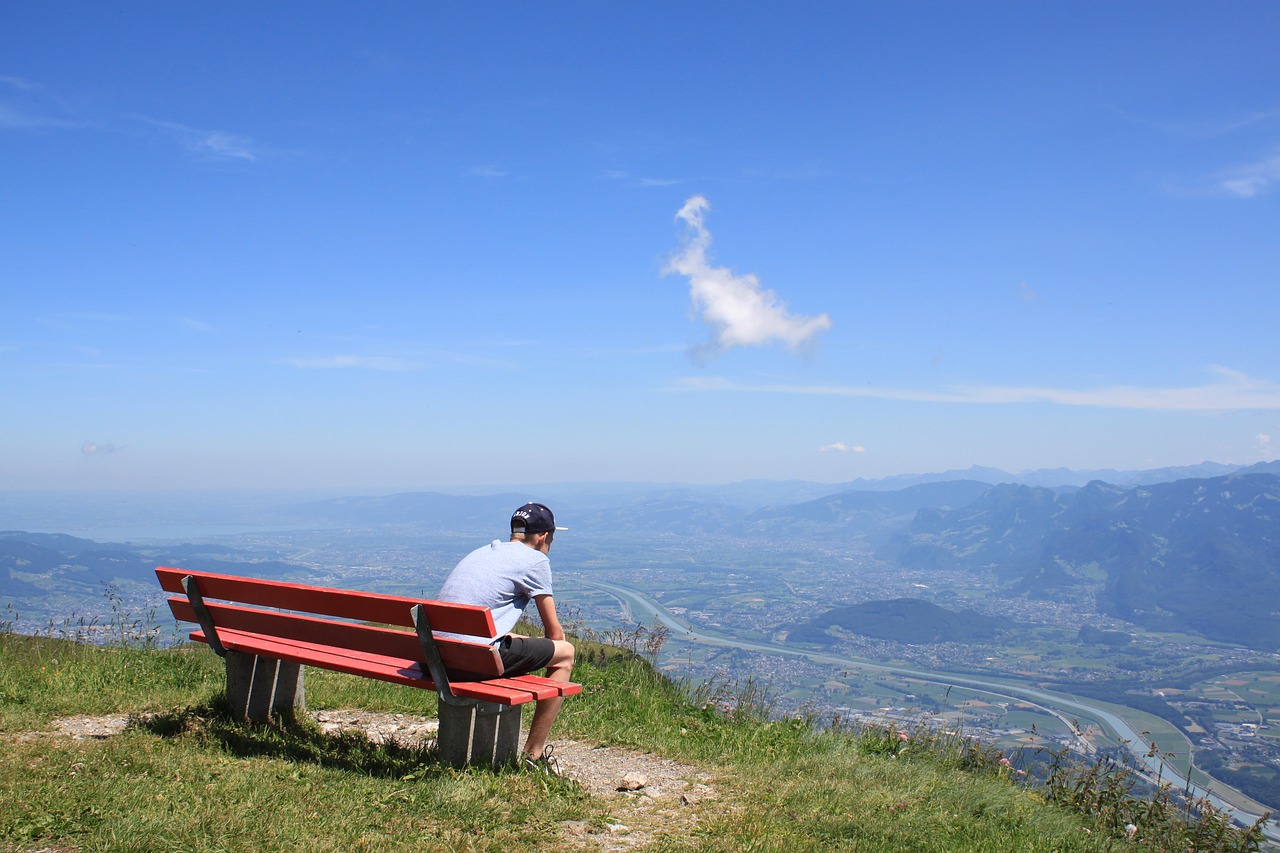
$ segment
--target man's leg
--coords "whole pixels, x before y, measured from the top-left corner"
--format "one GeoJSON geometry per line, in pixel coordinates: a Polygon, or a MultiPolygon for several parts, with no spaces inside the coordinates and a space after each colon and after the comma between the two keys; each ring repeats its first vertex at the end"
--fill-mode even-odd
{"type": "MultiPolygon", "coordinates": [[[[563,696],[537,701],[535,710],[523,752],[526,757],[537,759],[543,754],[550,731],[563,702],[563,696]]],[[[567,641],[555,641],[555,652],[546,669],[546,677],[553,680],[567,682],[571,677],[575,651],[573,645],[567,641]]]]}

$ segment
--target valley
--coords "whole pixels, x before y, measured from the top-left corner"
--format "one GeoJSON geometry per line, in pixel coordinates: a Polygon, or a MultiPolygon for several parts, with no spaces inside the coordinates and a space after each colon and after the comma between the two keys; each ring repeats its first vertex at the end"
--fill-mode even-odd
{"type": "MultiPolygon", "coordinates": [[[[801,714],[829,725],[927,726],[976,736],[1038,762],[1065,748],[1088,756],[1111,755],[1138,762],[1152,780],[1187,778],[1247,814],[1280,808],[1280,618],[1275,617],[1280,476],[1267,470],[1121,489],[1096,482],[1079,489],[996,485],[958,478],[885,491],[845,491],[814,499],[796,484],[754,483],[739,489],[621,487],[564,493],[556,504],[572,527],[552,552],[561,619],[573,633],[643,647],[652,638],[659,668],[725,702],[757,701],[779,714],[801,714]],[[759,506],[784,491],[801,502],[759,506]]],[[[110,523],[133,534],[116,543],[59,535],[0,531],[0,624],[7,630],[104,641],[144,631],[162,644],[182,640],[166,614],[151,571],[158,563],[431,598],[461,555],[498,535],[516,495],[458,496],[417,494],[272,504],[265,500],[202,509],[189,500],[147,517],[161,529],[121,516],[110,523]],[[183,517],[199,518],[199,528],[175,529],[183,517]]],[[[92,517],[92,510],[67,510],[58,517],[92,517]]]]}

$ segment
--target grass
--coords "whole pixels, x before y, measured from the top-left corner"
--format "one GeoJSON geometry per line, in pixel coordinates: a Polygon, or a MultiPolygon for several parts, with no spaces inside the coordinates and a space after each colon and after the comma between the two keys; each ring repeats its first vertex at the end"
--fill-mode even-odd
{"type": "MultiPolygon", "coordinates": [[[[556,850],[570,844],[567,821],[605,831],[615,804],[588,796],[570,780],[522,771],[453,770],[422,749],[374,744],[357,735],[326,735],[310,725],[248,727],[232,722],[217,710],[224,679],[220,661],[205,647],[98,647],[67,640],[0,635],[0,851],[47,849],[180,851],[367,850],[556,850]],[[104,740],[74,740],[49,734],[54,719],[74,714],[131,714],[126,733],[104,740]]],[[[692,833],[654,837],[651,849],[721,851],[1080,851],[1141,849],[1258,850],[1255,836],[1202,820],[1194,838],[1171,802],[1162,808],[1131,796],[1116,768],[1063,768],[1053,784],[1027,788],[1010,761],[973,741],[945,733],[826,729],[803,719],[771,719],[767,696],[755,685],[681,687],[659,675],[640,654],[584,641],[575,674],[585,693],[567,701],[553,736],[650,752],[700,765],[713,774],[719,795],[686,807],[697,816],[692,833]]],[[[311,709],[344,707],[424,715],[435,713],[433,694],[309,668],[306,692],[311,709]]]]}

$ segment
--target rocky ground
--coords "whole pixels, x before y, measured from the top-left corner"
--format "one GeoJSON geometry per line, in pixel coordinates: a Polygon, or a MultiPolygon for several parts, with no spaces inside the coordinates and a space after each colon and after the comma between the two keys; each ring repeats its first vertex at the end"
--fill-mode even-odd
{"type": "MultiPolygon", "coordinates": [[[[560,774],[577,782],[591,796],[605,800],[611,817],[604,829],[582,822],[568,822],[564,828],[567,836],[582,848],[610,852],[635,850],[660,837],[678,837],[690,834],[704,817],[725,805],[719,799],[713,776],[706,769],[644,753],[568,740],[552,740],[553,765],[560,774]]],[[[434,740],[437,724],[435,719],[402,714],[382,714],[353,710],[315,711],[312,716],[324,731],[357,730],[376,742],[392,739],[405,744],[434,740]]],[[[128,718],[124,715],[66,717],[53,722],[57,734],[78,738],[106,738],[124,731],[128,718]]]]}

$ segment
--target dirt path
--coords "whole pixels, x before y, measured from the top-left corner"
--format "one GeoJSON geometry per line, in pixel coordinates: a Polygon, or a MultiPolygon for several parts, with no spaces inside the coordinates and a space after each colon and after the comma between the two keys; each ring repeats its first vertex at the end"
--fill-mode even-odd
{"type": "MultiPolygon", "coordinates": [[[[583,822],[568,822],[563,826],[567,836],[578,848],[610,852],[636,850],[661,836],[672,838],[688,837],[706,813],[721,807],[712,775],[702,768],[645,753],[561,739],[550,742],[558,772],[578,783],[590,796],[604,800],[612,817],[603,832],[583,822]]],[[[313,711],[312,716],[323,731],[357,730],[376,742],[392,739],[404,744],[434,741],[437,728],[436,719],[402,714],[385,714],[351,710],[313,711]]],[[[56,733],[75,738],[107,738],[123,732],[129,719],[124,715],[66,717],[53,721],[56,733]]]]}

